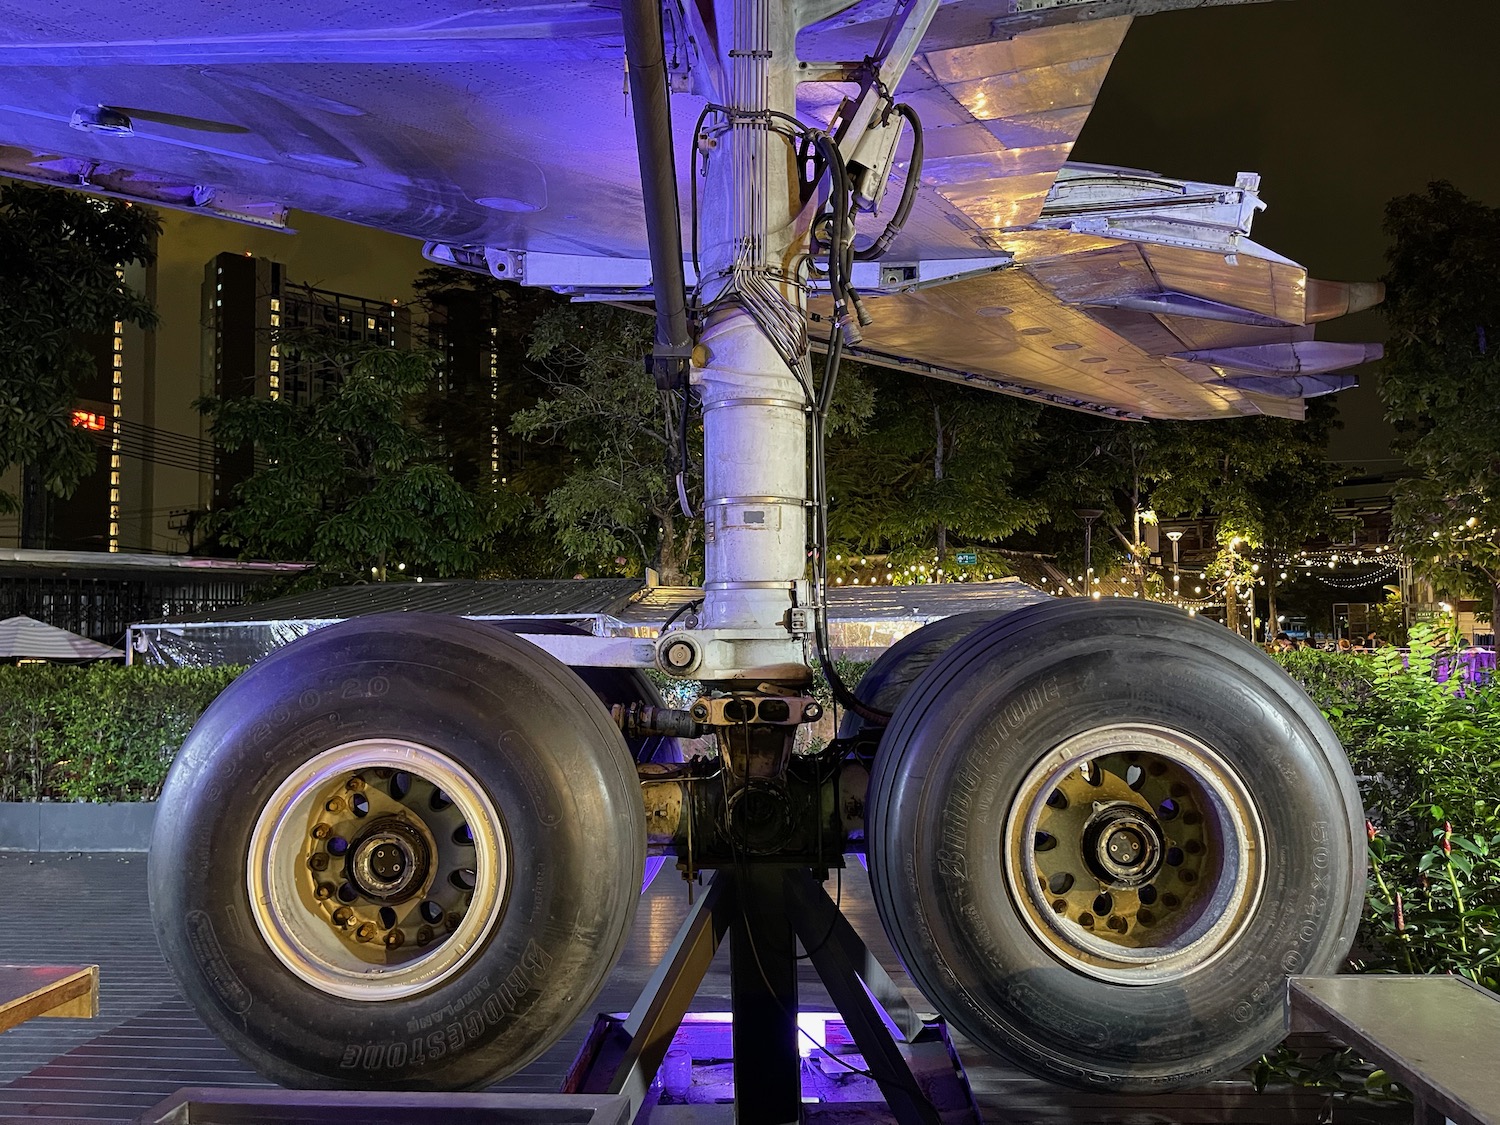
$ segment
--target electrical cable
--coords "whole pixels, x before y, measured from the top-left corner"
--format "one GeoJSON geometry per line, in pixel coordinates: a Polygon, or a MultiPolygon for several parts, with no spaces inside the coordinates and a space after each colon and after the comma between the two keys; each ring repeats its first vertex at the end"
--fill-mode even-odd
{"type": "Polygon", "coordinates": [[[825,418],[834,393],[843,341],[842,334],[836,322],[830,330],[824,377],[817,408],[813,413],[811,429],[812,439],[811,475],[813,496],[814,541],[813,590],[814,643],[820,668],[835,700],[873,725],[885,726],[892,714],[862,702],[844,682],[830,656],[831,648],[827,625],[827,557],[828,549],[825,418]]]}
{"type": "Polygon", "coordinates": [[[685,603],[676,609],[659,628],[658,633],[665,633],[670,627],[683,613],[695,610],[703,605],[703,599],[699,598],[685,603]]]}

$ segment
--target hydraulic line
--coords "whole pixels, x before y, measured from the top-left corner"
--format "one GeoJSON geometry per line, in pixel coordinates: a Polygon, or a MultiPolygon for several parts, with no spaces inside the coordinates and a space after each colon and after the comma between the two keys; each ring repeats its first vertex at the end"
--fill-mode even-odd
{"type": "Polygon", "coordinates": [[[655,370],[673,386],[685,377],[692,343],[688,320],[668,84],[660,4],[654,0],[624,0],[621,7],[630,85],[634,100],[634,121],[652,273],[652,287],[656,310],[656,338],[660,353],[655,360],[655,370]]]}

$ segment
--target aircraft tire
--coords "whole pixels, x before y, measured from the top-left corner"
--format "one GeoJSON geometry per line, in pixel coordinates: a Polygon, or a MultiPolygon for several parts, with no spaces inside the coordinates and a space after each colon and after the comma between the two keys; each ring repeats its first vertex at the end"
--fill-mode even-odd
{"type": "MultiPolygon", "coordinates": [[[[954,615],[931,622],[908,634],[886,649],[864,673],[854,691],[860,702],[886,712],[894,712],[906,692],[921,674],[955,643],[1001,616],[997,611],[985,610],[954,615]]],[[[838,735],[845,738],[856,736],[868,725],[865,719],[853,711],[846,711],[841,718],[838,735]]]]}
{"type": "Polygon", "coordinates": [[[402,614],[357,619],[317,631],[255,664],[212,704],[186,741],[166,781],[152,843],[148,885],[160,943],[184,993],[212,1029],[261,1073],[286,1086],[414,1090],[479,1088],[522,1067],[555,1041],[594,999],[624,946],[637,902],[646,839],[635,767],[618,730],[580,677],[542,651],[500,629],[436,615],[402,614]]]}
{"type": "Polygon", "coordinates": [[[1337,972],[1350,948],[1362,906],[1365,857],[1361,803],[1347,760],[1322,715],[1274,661],[1219,626],[1152,603],[1079,600],[1027,607],[967,635],[931,666],[903,697],[873,765],[868,823],[871,883],[881,922],[918,987],[963,1035],[1044,1078],[1086,1088],[1139,1093],[1194,1085],[1233,1071],[1280,1041],[1287,976],[1337,972]]]}
{"type": "MultiPolygon", "coordinates": [[[[661,694],[641,669],[581,666],[572,668],[595,694],[606,708],[617,703],[641,702],[659,707],[663,706],[661,694]]],[[[680,764],[684,759],[680,739],[667,734],[626,739],[632,758],[638,763],[680,764]]],[[[495,623],[508,631],[523,633],[588,635],[586,630],[557,620],[545,619],[516,619],[495,623]]],[[[643,895],[667,861],[667,856],[648,855],[645,859],[641,885],[643,895]]]]}

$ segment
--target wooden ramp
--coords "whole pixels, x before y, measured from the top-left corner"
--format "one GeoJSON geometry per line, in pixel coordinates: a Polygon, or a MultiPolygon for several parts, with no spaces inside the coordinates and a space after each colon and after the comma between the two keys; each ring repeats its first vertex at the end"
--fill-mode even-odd
{"type": "Polygon", "coordinates": [[[99,974],[97,965],[78,967],[0,965],[0,1031],[8,1030],[36,1017],[89,1018],[97,1016],[99,1011],[99,974]]]}
{"type": "Polygon", "coordinates": [[[1368,975],[1294,978],[1289,985],[1288,1006],[1293,1026],[1312,1024],[1355,1047],[1369,1061],[1378,1062],[1415,1096],[1417,1125],[1443,1125],[1445,1117],[1461,1125],[1494,1125],[1500,1118],[1500,998],[1461,977],[1368,975]]]}

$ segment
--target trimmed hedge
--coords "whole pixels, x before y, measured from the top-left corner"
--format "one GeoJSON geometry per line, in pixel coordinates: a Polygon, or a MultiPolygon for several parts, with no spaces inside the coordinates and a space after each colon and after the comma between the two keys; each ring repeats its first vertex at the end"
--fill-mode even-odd
{"type": "Polygon", "coordinates": [[[98,664],[83,666],[28,664],[0,667],[0,801],[110,802],[152,800],[158,796],[168,768],[187,732],[210,702],[243,670],[239,667],[169,669],[98,664]]]}

